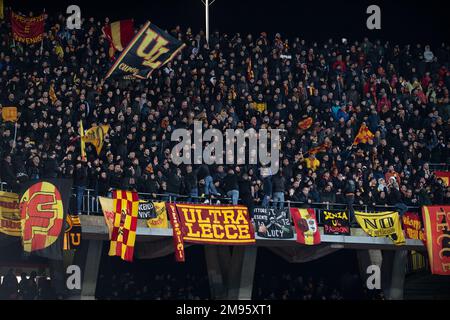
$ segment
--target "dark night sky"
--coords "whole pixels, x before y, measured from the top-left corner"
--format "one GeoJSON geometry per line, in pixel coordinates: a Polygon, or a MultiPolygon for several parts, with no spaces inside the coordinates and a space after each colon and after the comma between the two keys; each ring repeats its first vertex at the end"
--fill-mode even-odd
{"type": "MultiPolygon", "coordinates": [[[[217,30],[228,32],[254,33],[264,31],[271,33],[279,32],[283,35],[298,36],[308,39],[323,40],[330,37],[337,38],[362,39],[365,35],[372,39],[387,39],[397,42],[424,42],[439,43],[450,40],[449,34],[450,26],[449,11],[442,0],[371,0],[347,0],[343,1],[321,0],[306,1],[292,0],[257,1],[253,0],[217,0],[210,8],[210,31],[217,30]],[[373,31],[366,29],[366,7],[374,3],[381,7],[382,31],[373,31]]],[[[140,23],[148,19],[163,28],[170,28],[178,24],[183,27],[190,26],[196,31],[204,27],[204,9],[200,0],[149,0],[145,1],[139,0],[110,1],[102,0],[43,0],[39,1],[19,0],[5,0],[7,4],[13,4],[13,8],[29,9],[40,11],[45,7],[49,13],[63,11],[70,4],[78,4],[81,8],[83,16],[109,17],[114,20],[119,19],[134,18],[140,23]]]]}

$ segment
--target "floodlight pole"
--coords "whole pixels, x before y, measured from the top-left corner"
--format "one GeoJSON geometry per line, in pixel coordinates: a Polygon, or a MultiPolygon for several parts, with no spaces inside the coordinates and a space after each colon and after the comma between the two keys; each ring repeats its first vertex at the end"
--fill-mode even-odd
{"type": "Polygon", "coordinates": [[[205,9],[205,26],[206,40],[209,45],[209,6],[213,4],[215,1],[216,0],[209,1],[211,0],[202,0],[203,5],[204,3],[205,9]]]}

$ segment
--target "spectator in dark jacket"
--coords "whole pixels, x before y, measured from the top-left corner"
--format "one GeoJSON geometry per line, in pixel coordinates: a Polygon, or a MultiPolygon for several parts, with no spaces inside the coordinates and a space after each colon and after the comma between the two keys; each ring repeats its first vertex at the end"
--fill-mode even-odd
{"type": "Polygon", "coordinates": [[[76,206],[77,214],[81,214],[82,210],[83,200],[84,193],[87,185],[87,167],[85,161],[81,161],[76,164],[76,166],[74,176],[74,184],[76,191],[76,206]]]}
{"type": "Polygon", "coordinates": [[[281,170],[275,175],[272,178],[272,183],[273,203],[274,207],[284,208],[285,194],[284,195],[285,189],[285,184],[286,182],[281,170]]]}
{"type": "Polygon", "coordinates": [[[238,204],[239,196],[239,190],[238,177],[235,173],[233,169],[229,168],[228,173],[225,177],[223,181],[224,190],[226,193],[229,198],[230,196],[233,205],[237,205],[238,204]]]}

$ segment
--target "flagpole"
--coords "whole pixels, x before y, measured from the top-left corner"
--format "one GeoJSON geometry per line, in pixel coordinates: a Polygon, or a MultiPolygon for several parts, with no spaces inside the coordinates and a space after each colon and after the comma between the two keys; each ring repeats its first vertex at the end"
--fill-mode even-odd
{"type": "Polygon", "coordinates": [[[16,120],[15,125],[14,139],[12,151],[14,150],[16,146],[17,130],[17,126],[18,120],[17,122],[16,120]]]}

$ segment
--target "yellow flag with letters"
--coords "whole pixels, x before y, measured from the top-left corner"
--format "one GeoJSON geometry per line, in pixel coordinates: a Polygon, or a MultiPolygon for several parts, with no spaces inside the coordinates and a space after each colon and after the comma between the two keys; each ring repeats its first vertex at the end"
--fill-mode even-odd
{"type": "Polygon", "coordinates": [[[355,216],[358,223],[365,232],[369,235],[373,237],[388,237],[393,241],[395,245],[404,245],[406,241],[401,225],[400,218],[398,212],[390,211],[382,212],[378,212],[368,213],[355,211],[355,216]]]}

